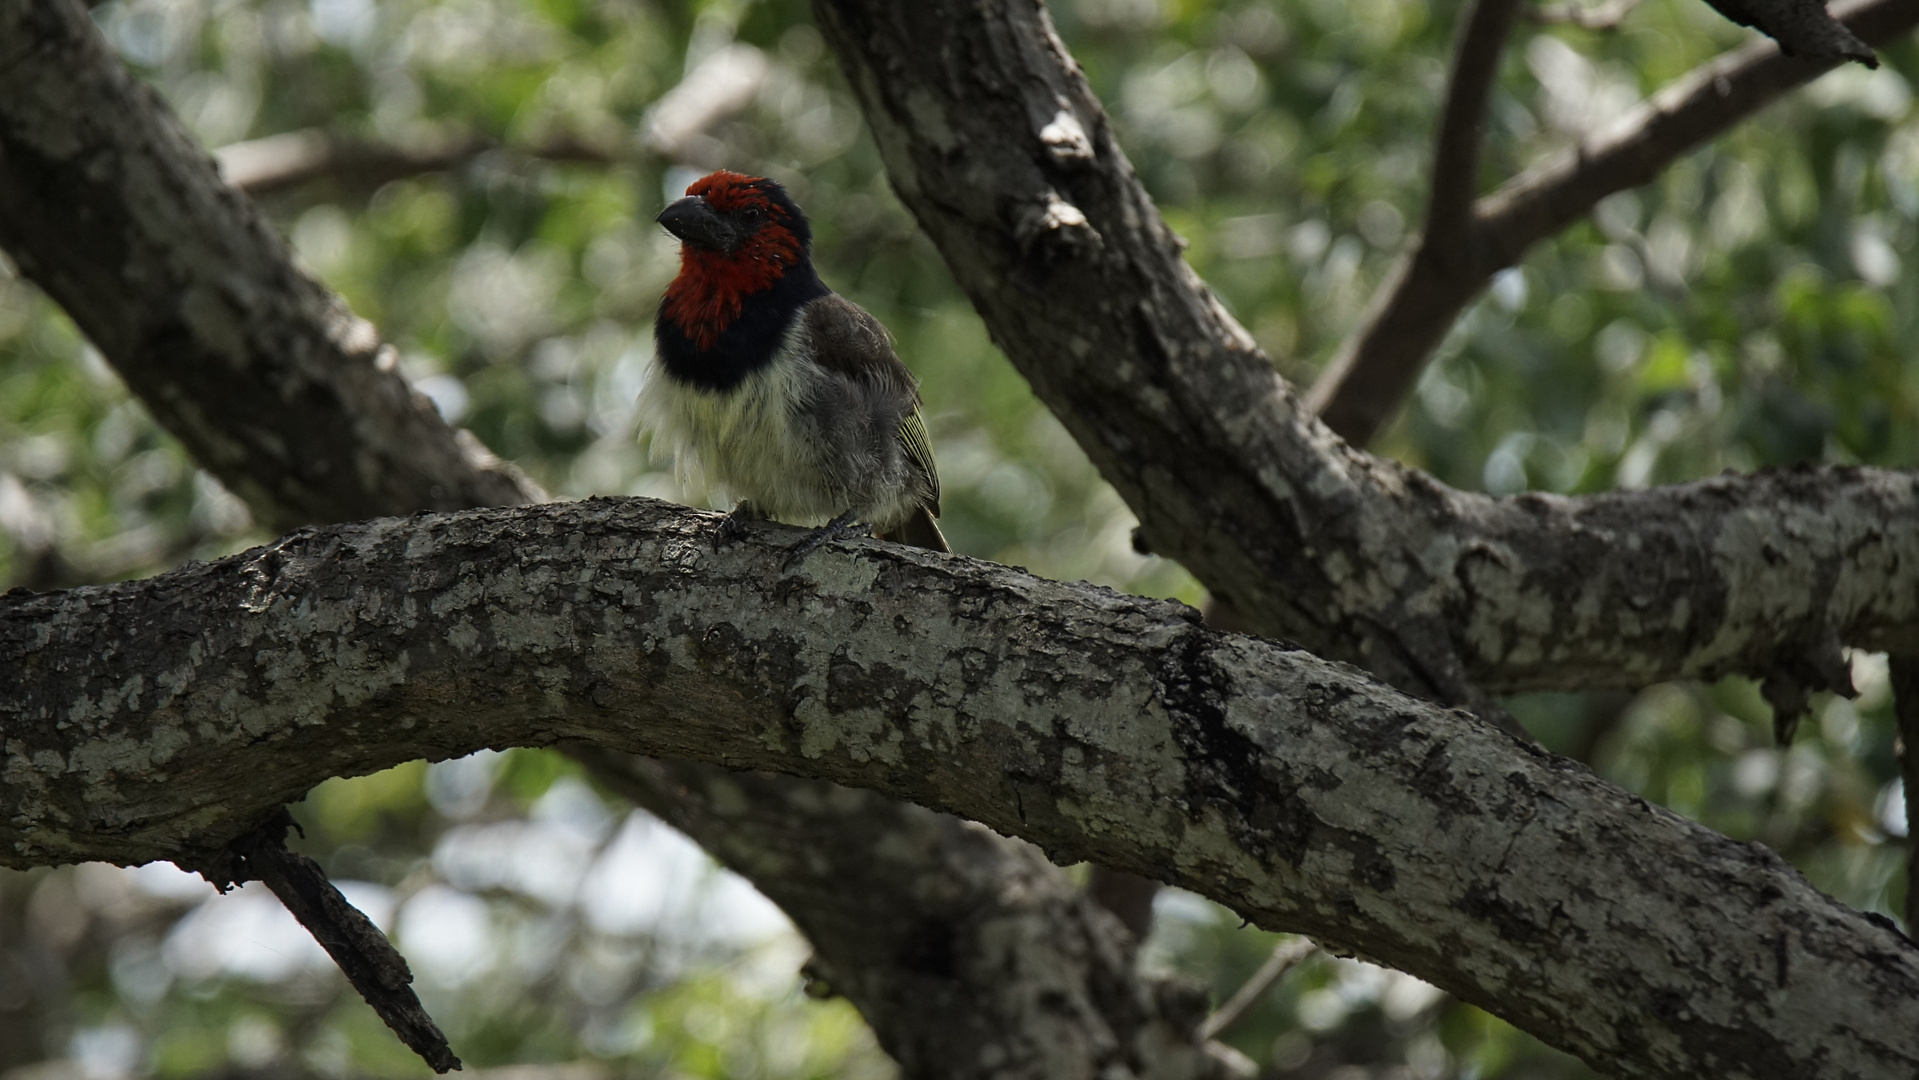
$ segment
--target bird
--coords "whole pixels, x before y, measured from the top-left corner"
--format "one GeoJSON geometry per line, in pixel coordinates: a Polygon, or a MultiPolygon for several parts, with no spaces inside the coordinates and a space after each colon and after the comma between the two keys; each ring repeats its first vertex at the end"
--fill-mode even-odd
{"type": "Polygon", "coordinates": [[[778,181],[721,169],[694,182],[655,219],[681,243],[679,272],[664,292],[654,325],[655,348],[639,397],[639,412],[656,454],[671,454],[682,477],[702,475],[740,500],[713,535],[716,549],[740,538],[748,520],[769,519],[814,529],[788,552],[788,567],[828,540],[869,535],[943,552],[950,550],[938,526],[940,484],[917,381],[895,352],[890,335],[880,320],[824,285],[811,261],[811,223],[778,181]]]}

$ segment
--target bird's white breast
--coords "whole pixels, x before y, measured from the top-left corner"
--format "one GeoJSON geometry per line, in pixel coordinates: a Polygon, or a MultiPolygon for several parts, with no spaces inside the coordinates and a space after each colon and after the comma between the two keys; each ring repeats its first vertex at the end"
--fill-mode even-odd
{"type": "Polygon", "coordinates": [[[748,376],[738,387],[721,393],[672,379],[655,356],[639,398],[641,424],[652,431],[655,456],[671,455],[683,483],[717,485],[735,497],[751,500],[761,512],[790,524],[815,525],[825,522],[844,509],[829,476],[822,474],[821,449],[799,411],[820,395],[819,381],[831,377],[799,352],[806,342],[798,319],[769,364],[748,376]]]}

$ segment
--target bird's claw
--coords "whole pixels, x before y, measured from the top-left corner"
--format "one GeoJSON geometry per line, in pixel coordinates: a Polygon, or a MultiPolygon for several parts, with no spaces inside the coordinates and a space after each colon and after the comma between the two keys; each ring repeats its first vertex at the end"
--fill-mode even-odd
{"type": "Polygon", "coordinates": [[[758,520],[759,516],[749,501],[741,501],[721,521],[714,531],[712,538],[713,552],[718,553],[744,540],[747,530],[747,523],[758,520]]]}
{"type": "Polygon", "coordinates": [[[857,523],[854,511],[848,511],[822,526],[812,531],[791,548],[783,564],[783,569],[790,569],[819,547],[834,540],[870,537],[873,526],[869,523],[857,523]]]}

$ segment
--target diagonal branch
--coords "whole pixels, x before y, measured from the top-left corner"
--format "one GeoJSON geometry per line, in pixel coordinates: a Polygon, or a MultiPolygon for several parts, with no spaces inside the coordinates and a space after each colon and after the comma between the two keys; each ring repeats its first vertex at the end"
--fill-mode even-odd
{"type": "MultiPolygon", "coordinates": [[[[1399,407],[1426,361],[1460,314],[1498,271],[1516,264],[1530,248],[1581,219],[1605,196],[1649,182],[1672,163],[1794,89],[1839,65],[1840,58],[1800,59],[1785,55],[1771,42],[1758,41],[1720,56],[1665,88],[1588,142],[1522,174],[1479,202],[1465,236],[1441,251],[1425,243],[1388,276],[1360,328],[1345,343],[1309,392],[1308,401],[1332,430],[1354,445],[1364,446],[1399,407]]],[[[1910,32],[1919,22],[1919,6],[1904,0],[1864,0],[1842,6],[1838,16],[1867,43],[1882,44],[1910,32]]]]}
{"type": "Polygon", "coordinates": [[[269,547],[133,583],[0,599],[0,668],[23,676],[0,704],[8,754],[0,799],[0,864],[23,866],[89,858],[138,861],[218,848],[324,777],[492,747],[584,740],[622,751],[781,771],[865,787],[965,816],[1038,843],[1052,856],[1154,873],[1224,903],[1266,929],[1303,933],[1413,973],[1621,1076],[1909,1076],[1919,1072],[1919,950],[1891,929],[1822,895],[1765,848],[1732,841],[1476,721],[1285,645],[1208,631],[1188,608],[874,541],[829,547],[788,573],[778,567],[793,530],[760,525],[741,546],[716,555],[706,538],[717,516],[648,500],[622,499],[395,519],[301,531],[269,547]]]}
{"type": "MultiPolygon", "coordinates": [[[[1487,691],[1641,685],[1674,676],[1742,673],[1834,688],[1838,646],[1919,637],[1919,478],[1876,470],[1826,469],[1727,477],[1677,487],[1576,499],[1531,495],[1501,500],[1451,490],[1426,476],[1350,449],[1316,421],[1192,272],[1131,169],[1099,105],[1038,7],[991,8],[966,0],[895,5],[876,0],[820,0],[815,10],[862,103],[898,194],[931,236],[1001,347],[1139,516],[1150,548],[1180,561],[1260,631],[1363,666],[1411,693],[1456,700],[1450,688],[1476,683],[1487,691]]],[[[1866,6],[1879,29],[1919,19],[1919,6],[1906,1],[1866,6]]]]}
{"type": "Polygon", "coordinates": [[[219,852],[215,862],[192,866],[222,891],[252,879],[263,882],[338,965],[342,973],[394,1033],[438,1074],[463,1068],[444,1035],[423,1008],[411,985],[413,976],[403,957],[371,919],[352,905],[313,859],[286,849],[286,830],[298,827],[283,808],[219,852]]]}
{"type": "MultiPolygon", "coordinates": [[[[5,1],[0,9],[0,243],[54,296],[167,427],[266,521],[301,522],[542,499],[538,488],[445,424],[391,367],[375,333],[291,263],[283,244],[220,178],[166,109],[105,51],[83,13],[64,4],[5,1]]],[[[818,788],[771,779],[725,786],[708,766],[625,762],[603,755],[595,761],[600,777],[623,790],[652,786],[648,803],[784,903],[797,924],[823,933],[813,944],[850,987],[912,987],[904,997],[848,992],[914,1077],[972,1076],[973,1064],[990,1053],[1004,1078],[1093,1077],[1112,1053],[1132,1055],[1141,1078],[1213,1076],[1218,1064],[1194,1060],[1193,1023],[1180,1027],[1177,995],[1131,970],[1128,935],[1100,912],[1060,898],[1074,892],[1062,873],[1015,845],[964,846],[952,821],[929,825],[920,809],[867,796],[857,821],[821,809],[818,788]],[[1010,979],[989,960],[995,933],[1055,943],[1043,985],[1087,1006],[1067,1016],[1019,1007],[1037,992],[1031,979],[1010,979]],[[848,901],[830,890],[794,888],[780,873],[796,851],[806,851],[809,872],[864,884],[865,935],[824,933],[848,901]],[[913,936],[951,941],[951,969],[925,971],[913,949],[876,949],[913,936]],[[1004,902],[999,890],[1012,880],[1028,883],[1027,902],[1004,902]],[[996,911],[988,934],[964,914],[996,911]]],[[[699,77],[692,74],[677,130],[683,137],[719,111],[699,77]]]]}
{"type": "Polygon", "coordinates": [[[425,396],[411,391],[392,370],[396,357],[369,326],[293,265],[282,241],[257,220],[245,198],[218,181],[210,160],[151,91],[136,85],[106,50],[83,10],[68,2],[33,4],[18,1],[0,5],[0,243],[20,268],[66,310],[160,421],[263,520],[283,529],[307,522],[349,520],[391,511],[521,503],[543,497],[534,485],[468,438],[456,438],[425,396]]]}
{"type": "MultiPolygon", "coordinates": [[[[1472,277],[1482,260],[1473,248],[1478,238],[1474,213],[1485,114],[1518,5],[1517,0],[1476,0],[1460,29],[1432,165],[1430,193],[1425,223],[1413,252],[1392,271],[1393,284],[1383,295],[1397,298],[1402,290],[1419,291],[1423,282],[1454,282],[1472,277]]],[[[1359,371],[1362,354],[1344,349],[1310,390],[1304,402],[1336,432],[1360,446],[1369,439],[1357,436],[1366,419],[1353,415],[1355,406],[1376,408],[1386,401],[1388,414],[1404,391],[1371,380],[1372,371],[1359,371]]]]}

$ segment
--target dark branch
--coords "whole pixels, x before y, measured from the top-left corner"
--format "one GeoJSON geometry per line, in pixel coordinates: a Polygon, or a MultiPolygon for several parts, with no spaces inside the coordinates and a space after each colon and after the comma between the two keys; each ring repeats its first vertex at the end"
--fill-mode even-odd
{"type": "Polygon", "coordinates": [[[1484,119],[1519,0],[1475,0],[1458,34],[1448,92],[1434,154],[1430,197],[1421,246],[1438,249],[1441,260],[1452,258],[1469,238],[1473,205],[1477,194],[1484,119]]]}
{"type": "Polygon", "coordinates": [[[411,391],[392,369],[397,358],[374,330],[293,265],[283,242],[216,173],[212,162],[150,91],[135,83],[76,4],[0,2],[0,241],[19,269],[64,308],[162,423],[263,521],[279,528],[378,515],[398,507],[439,509],[521,503],[541,497],[536,488],[469,438],[457,439],[425,396],[411,391]]]}
{"type": "Polygon", "coordinates": [[[22,673],[0,710],[10,749],[0,799],[0,861],[17,866],[91,858],[137,861],[217,850],[321,778],[494,747],[582,740],[624,751],[789,772],[884,791],[1039,842],[1057,861],[1090,860],[1175,882],[1222,902],[1266,929],[1304,933],[1417,975],[1621,1076],[1914,1075],[1919,1069],[1919,952],[1892,930],[1821,895],[1768,850],[1727,840],[1466,716],[1396,692],[1353,670],[1277,644],[1207,631],[1189,608],[1036,579],[1004,567],[872,541],[822,549],[791,574],[778,568],[794,531],[765,525],[724,555],[707,543],[717,516],[644,500],[598,500],[308,529],[269,548],[127,584],[0,600],[0,669],[22,673]]]}
{"type": "Polygon", "coordinates": [[[1708,4],[1733,23],[1754,28],[1775,40],[1786,55],[1836,63],[1853,60],[1875,69],[1879,63],[1871,47],[1828,12],[1826,0],[1707,0],[1708,4]]]}
{"type": "MultiPolygon", "coordinates": [[[[1039,10],[1016,6],[988,16],[967,0],[930,0],[912,5],[840,0],[815,6],[822,30],[844,61],[900,195],[941,251],[998,342],[1140,517],[1147,542],[1234,603],[1253,629],[1368,668],[1404,690],[1450,701],[1474,683],[1488,692],[1643,685],[1675,676],[1790,673],[1813,687],[1832,647],[1919,637],[1919,479],[1894,472],[1838,469],[1770,473],[1588,498],[1474,496],[1349,448],[1306,413],[1250,339],[1195,278],[1132,171],[1095,99],[1039,10]]],[[[1919,5],[1874,5],[1875,18],[1911,22],[1919,5]]]]}
{"type": "Polygon", "coordinates": [[[451,1051],[446,1038],[424,1009],[411,986],[414,977],[402,956],[373,922],[346,899],[314,860],[286,849],[285,833],[296,825],[283,808],[261,825],[236,838],[219,858],[201,861],[186,860],[186,868],[199,872],[222,891],[252,879],[263,882],[330,955],[353,986],[395,1034],[438,1073],[461,1069],[461,1062],[451,1051]]]}
{"type": "MultiPolygon", "coordinates": [[[[1398,265],[1380,290],[1368,315],[1312,387],[1307,399],[1331,429],[1356,446],[1364,446],[1399,407],[1431,353],[1461,313],[1497,271],[1516,264],[1532,246],[1581,219],[1605,196],[1652,181],[1670,164],[1798,86],[1836,67],[1843,58],[1800,59],[1782,54],[1777,46],[1761,40],[1723,55],[1672,84],[1587,143],[1525,173],[1478,202],[1467,237],[1444,252],[1424,248],[1398,265]]],[[[1919,21],[1919,6],[1905,0],[1867,0],[1842,7],[1840,17],[1864,40],[1878,45],[1909,32],[1919,21]]]]}
{"type": "MultiPolygon", "coordinates": [[[[156,97],[140,89],[99,45],[85,19],[61,6],[0,2],[0,42],[33,43],[25,59],[0,57],[0,183],[40,227],[0,237],[23,262],[44,266],[71,314],[159,418],[266,521],[406,513],[438,506],[538,500],[542,493],[438,418],[380,358],[376,337],[294,266],[245,201],[224,185],[156,97]],[[125,313],[175,311],[185,296],[238,296],[241,337],[223,318],[187,319],[155,348],[107,347],[127,335],[125,313]],[[27,157],[116,181],[104,189],[60,190],[14,170],[17,144],[27,157]],[[160,266],[122,275],[123,251],[160,266]],[[348,331],[355,348],[332,347],[348,331]]],[[[1213,1074],[1169,1025],[1178,1005],[1113,957],[1125,951],[1123,934],[1081,903],[1001,904],[1001,881],[1026,880],[1031,898],[1071,895],[1065,876],[1017,845],[970,847],[964,875],[926,839],[966,828],[909,806],[865,795],[859,820],[796,812],[815,788],[771,777],[732,789],[721,810],[708,800],[719,787],[698,765],[651,766],[602,756],[594,762],[599,778],[626,791],[659,780],[646,803],[727,860],[813,932],[829,925],[849,901],[835,890],[787,887],[789,860],[804,851],[806,873],[860,883],[871,911],[925,928],[951,922],[953,912],[999,912],[992,934],[1056,943],[1044,985],[1090,1005],[1068,1016],[1011,1006],[1037,992],[1029,982],[997,976],[985,949],[999,938],[956,932],[948,976],[914,967],[918,953],[875,950],[884,933],[816,937],[821,962],[866,987],[911,987],[911,993],[855,995],[882,1042],[925,1077],[970,1076],[979,1055],[954,1053],[956,1033],[991,1034],[1008,1078],[1095,1074],[1101,1054],[1130,1053],[1142,1079],[1213,1074]]],[[[645,149],[673,157],[700,143],[699,131],[751,100],[757,52],[741,45],[706,60],[651,111],[645,149]]],[[[277,159],[281,183],[322,162],[288,160],[282,149],[255,159],[277,159]]],[[[456,155],[436,150],[407,168],[450,162],[456,155]]],[[[253,165],[256,182],[275,170],[253,165]]]]}
{"type": "MultiPolygon", "coordinates": [[[[1368,317],[1367,328],[1388,315],[1391,304],[1404,292],[1422,299],[1422,306],[1446,306],[1473,276],[1483,259],[1476,251],[1475,209],[1484,118],[1519,0],[1476,0],[1459,30],[1447,97],[1436,144],[1426,221],[1413,252],[1394,269],[1390,286],[1382,290],[1389,306],[1368,317]]],[[[1369,421],[1374,427],[1395,407],[1402,390],[1375,381],[1374,372],[1361,370],[1366,354],[1348,347],[1334,359],[1307,396],[1305,404],[1346,440],[1362,447],[1370,437],[1364,410],[1380,411],[1380,418],[1369,421]]],[[[1365,340],[1365,330],[1355,340],[1365,340]]]]}

